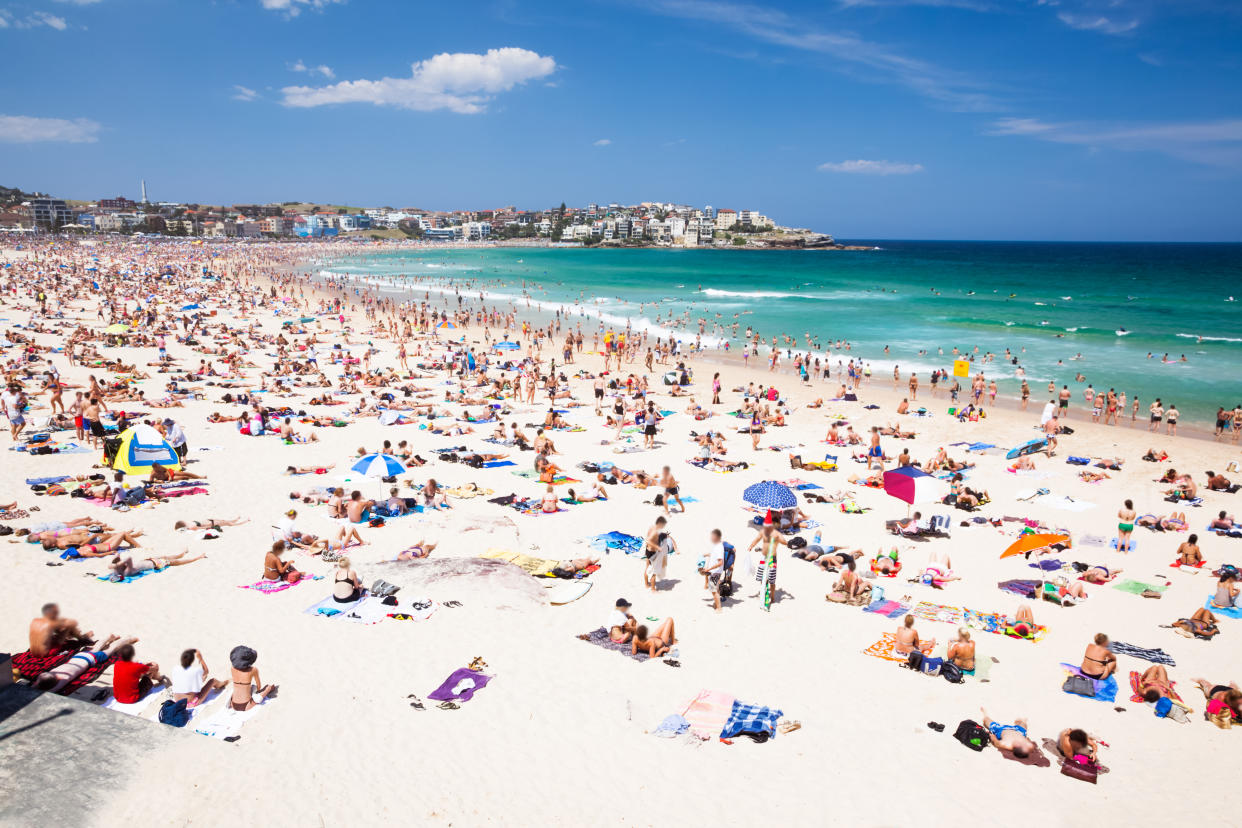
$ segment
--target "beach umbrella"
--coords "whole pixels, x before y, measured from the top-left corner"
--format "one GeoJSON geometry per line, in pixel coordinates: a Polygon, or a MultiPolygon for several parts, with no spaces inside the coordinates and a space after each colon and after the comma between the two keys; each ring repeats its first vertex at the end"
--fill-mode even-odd
{"type": "Polygon", "coordinates": [[[114,335],[126,334],[131,330],[129,326],[122,323],[115,323],[105,328],[104,333],[114,335]]]}
{"type": "Polygon", "coordinates": [[[762,481],[746,488],[743,493],[743,500],[761,509],[785,509],[797,506],[797,498],[790,488],[775,481],[762,481]]]}
{"type": "Polygon", "coordinates": [[[456,329],[457,327],[454,323],[446,319],[440,322],[436,327],[438,329],[456,329]]]}
{"type": "Polygon", "coordinates": [[[365,476],[380,477],[389,477],[398,475],[404,472],[405,468],[400,459],[391,455],[378,453],[363,456],[351,467],[352,471],[357,472],[365,476]]]}
{"type": "Polygon", "coordinates": [[[943,487],[943,483],[933,476],[915,467],[904,466],[883,473],[883,488],[886,493],[912,506],[916,503],[933,502],[941,499],[943,487]]]}
{"type": "Polygon", "coordinates": [[[1050,546],[1057,543],[1070,544],[1070,536],[1063,534],[1048,534],[1028,533],[1021,536],[1001,554],[1001,558],[1024,554],[1030,551],[1050,546]]]}

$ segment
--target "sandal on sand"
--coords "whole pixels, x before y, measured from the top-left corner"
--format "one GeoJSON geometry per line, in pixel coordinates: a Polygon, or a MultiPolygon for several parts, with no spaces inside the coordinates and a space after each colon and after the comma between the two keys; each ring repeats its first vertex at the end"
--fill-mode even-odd
{"type": "Polygon", "coordinates": [[[928,727],[938,732],[943,732],[945,728],[944,724],[933,721],[927,723],[928,727]]]}
{"type": "Polygon", "coordinates": [[[1161,593],[1155,590],[1145,589],[1141,594],[1142,597],[1147,598],[1153,598],[1157,599],[1161,598],[1161,593]]]}
{"type": "Polygon", "coordinates": [[[681,667],[679,660],[668,658],[663,660],[663,663],[669,666],[674,667],[681,667]]]}
{"type": "Polygon", "coordinates": [[[438,705],[437,706],[438,708],[444,710],[455,710],[460,709],[460,705],[454,702],[450,701],[445,701],[438,705]]]}
{"type": "Polygon", "coordinates": [[[414,699],[409,704],[410,707],[416,710],[423,711],[427,710],[424,704],[415,694],[409,694],[406,699],[414,699]]]}
{"type": "MultiPolygon", "coordinates": [[[[783,734],[789,733],[797,730],[801,728],[801,725],[800,721],[795,720],[791,721],[783,721],[778,724],[778,731],[783,734]]],[[[943,725],[938,729],[943,730],[943,725]]]]}

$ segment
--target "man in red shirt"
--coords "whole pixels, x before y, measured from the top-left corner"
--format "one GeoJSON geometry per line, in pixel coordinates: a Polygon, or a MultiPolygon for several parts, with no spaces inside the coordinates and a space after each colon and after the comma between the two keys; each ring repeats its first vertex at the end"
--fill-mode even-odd
{"type": "Polygon", "coordinates": [[[116,659],[113,665],[113,694],[118,703],[131,704],[142,700],[151,689],[154,683],[163,683],[167,680],[160,674],[158,664],[152,663],[148,664],[134,661],[135,651],[131,643],[119,648],[116,653],[116,659]]]}

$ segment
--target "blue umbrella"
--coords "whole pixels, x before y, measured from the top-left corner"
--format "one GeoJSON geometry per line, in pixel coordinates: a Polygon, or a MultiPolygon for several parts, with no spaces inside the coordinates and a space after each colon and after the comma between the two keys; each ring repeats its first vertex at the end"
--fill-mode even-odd
{"type": "Polygon", "coordinates": [[[350,469],[365,476],[382,477],[389,477],[398,475],[406,471],[403,463],[397,458],[391,455],[383,454],[370,454],[360,458],[350,469]]]}
{"type": "Polygon", "coordinates": [[[785,509],[795,507],[798,502],[794,492],[783,484],[773,481],[763,481],[747,487],[742,495],[745,501],[761,509],[785,509]]]}

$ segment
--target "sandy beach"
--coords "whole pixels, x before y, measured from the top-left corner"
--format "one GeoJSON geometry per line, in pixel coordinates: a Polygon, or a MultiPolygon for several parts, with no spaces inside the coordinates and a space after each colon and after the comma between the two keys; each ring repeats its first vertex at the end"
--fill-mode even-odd
{"type": "MultiPolygon", "coordinates": [[[[1239,540],[1205,530],[1220,510],[1236,513],[1238,495],[1206,490],[1207,469],[1242,482],[1239,446],[1187,434],[1171,439],[1124,420],[1118,427],[1088,423],[1078,400],[1054,455],[1032,454],[1034,468],[1013,472],[1004,452],[1038,437],[1045,395],[1035,388],[1028,411],[1009,401],[974,423],[948,415],[948,394],[923,387],[911,405],[928,416],[895,413],[907,389],[877,375],[857,388],[857,401],[831,401],[843,378],[803,385],[785,364],[777,374],[719,353],[677,356],[651,370],[630,360],[606,379],[648,376],[647,400],[663,411],[653,449],[594,413],[593,385],[605,361],[588,346],[562,367],[560,344],[575,319],[537,353],[517,328],[506,331],[518,350],[489,350],[480,324],[419,325],[420,311],[362,303],[363,295],[293,280],[326,250],[310,245],[61,245],[6,252],[1,311],[6,369],[30,400],[20,444],[53,414],[42,378],[50,360],[59,374],[66,406],[95,378],[106,387],[119,376],[103,360],[134,365],[125,400],[107,403],[155,425],[170,417],[185,432],[192,493],[119,511],[87,499],[34,493],[27,479],[111,473],[98,450],[43,454],[5,449],[0,499],[27,514],[0,522],[15,529],[76,517],[142,533],[133,556],[206,555],[124,583],[106,581],[109,557],[68,560],[11,534],[1,540],[7,597],[0,607],[0,651],[25,651],[29,624],[47,601],[97,635],[137,636],[137,659],[171,671],[186,648],[198,648],[214,678],[227,678],[232,648],[253,647],[263,679],[280,690],[238,725],[233,743],[194,732],[227,707],[227,693],[204,704],[190,724],[136,762],[109,768],[109,784],[92,790],[90,812],[65,816],[65,824],[221,824],[258,819],[270,824],[649,825],[724,823],[904,825],[972,820],[1020,825],[1160,824],[1178,816],[1206,825],[1233,825],[1232,733],[1204,720],[1205,700],[1192,678],[1223,686],[1237,680],[1242,621],[1218,613],[1220,634],[1210,641],[1184,637],[1168,626],[1203,607],[1217,586],[1212,569],[1241,562],[1239,540]],[[557,499],[591,488],[587,462],[658,474],[669,466],[686,507],[667,516],[677,546],[657,591],[643,589],[644,556],[591,544],[603,532],[644,537],[662,510],[650,502],[663,488],[604,483],[609,499],[520,512],[491,498],[543,498],[532,452],[486,442],[496,425],[463,420],[495,403],[532,438],[549,409],[547,392],[467,403],[445,401],[445,391],[483,399],[488,389],[439,366],[462,346],[489,359],[488,380],[518,376],[498,363],[535,356],[539,375],[555,355],[566,429],[547,430],[567,482],[553,487],[557,499]],[[327,617],[311,609],[330,596],[338,565],[304,551],[284,556],[311,578],[274,592],[238,588],[261,581],[276,525],[294,507],[298,532],[332,539],[346,522],[330,518],[328,505],[290,497],[326,485],[385,500],[391,485],[351,470],[361,448],[370,453],[404,440],[427,463],[399,474],[400,495],[415,498],[431,478],[448,491],[447,506],[356,528],[364,543],[344,550],[364,585],[389,580],[410,619],[327,617]],[[884,614],[824,599],[839,577],[780,548],[776,601],[764,612],[748,547],[758,532],[742,491],[760,481],[792,481],[799,507],[815,525],[781,537],[859,550],[862,581],[897,605],[884,614]],[[962,609],[1011,618],[1026,603],[1044,631],[1031,640],[970,628],[980,668],[959,685],[866,653],[912,611],[920,638],[943,645],[968,623],[962,609]],[[889,471],[904,448],[921,465],[943,447],[952,460],[972,463],[963,483],[991,500],[970,513],[936,501],[908,504],[862,482],[869,430],[894,425],[914,438],[881,437],[889,471]],[[1063,693],[1064,662],[1077,666],[1095,634],[1169,656],[1168,675],[1191,712],[1181,725],[1132,700],[1128,677],[1153,662],[1118,652],[1115,702],[1063,693]],[[951,738],[960,721],[984,717],[1006,724],[1025,718],[1036,744],[1078,727],[1100,740],[1098,785],[1061,775],[1061,758],[1044,748],[1048,767],[1028,767],[989,747],[977,753],[951,738]],[[770,709],[783,724],[767,741],[653,735],[666,717],[682,715],[704,690],[770,709]],[[676,619],[676,652],[638,660],[578,638],[604,625],[621,597],[643,625],[676,619]],[[716,613],[698,566],[715,528],[737,549],[736,591],[716,613]],[[236,419],[252,408],[221,400],[248,391],[268,409],[289,406],[298,441],[240,433],[236,419]],[[737,411],[750,384],[777,387],[786,424],[765,426],[756,451],[737,411]],[[1135,529],[1132,552],[1110,549],[1126,498],[1140,516],[1186,512],[1188,531],[1135,529]],[[1057,579],[1086,588],[1087,598],[1069,607],[1000,590],[1000,581],[1057,579]],[[598,557],[598,567],[581,578],[537,578],[501,559],[518,554],[555,561],[598,557]],[[487,686],[445,710],[428,695],[478,656],[487,686]],[[1062,550],[1000,558],[1028,525],[1069,538],[1062,550]],[[724,435],[723,461],[748,464],[729,473],[697,467],[694,433],[724,435]],[[914,512],[949,518],[942,536],[898,537],[885,524],[914,512]],[[449,415],[385,426],[383,392],[396,404],[432,404],[449,415]],[[1166,502],[1168,469],[1192,475],[1202,505],[1166,502]],[[1224,797],[1180,794],[1168,785],[1175,768],[1194,762],[1196,791],[1226,790],[1224,797]],[[454,452],[503,454],[514,464],[480,469],[439,457],[454,452]],[[1080,583],[1073,561],[1124,571],[1110,584],[1080,583]],[[1207,564],[1200,569],[1169,567],[1192,532],[1207,564]],[[128,395],[164,400],[171,377],[189,395],[173,408],[146,407],[128,395]],[[869,561],[896,548],[902,567],[897,577],[872,576],[869,561]],[[683,361],[694,379],[677,397],[660,378],[683,361]],[[956,577],[936,587],[918,579],[934,555],[956,577]],[[210,532],[174,530],[175,521],[245,520],[210,532]],[[864,442],[836,447],[823,441],[838,420],[864,442]],[[790,454],[812,463],[836,455],[836,471],[791,469],[790,454]],[[418,540],[437,544],[425,560],[393,560],[418,540]],[[308,342],[329,385],[309,385],[308,342]],[[548,600],[581,581],[589,591],[562,606],[548,600]],[[1132,581],[1157,588],[1155,599],[1116,587],[1132,581]],[[78,365],[59,351],[77,328],[78,365]],[[100,333],[140,317],[121,341],[100,333]],[[171,363],[162,367],[155,338],[163,329],[171,363]],[[720,372],[721,404],[710,405],[712,374],[720,372]],[[305,422],[303,414],[343,422],[338,428],[305,422]],[[360,364],[332,362],[337,345],[360,364]],[[1142,461],[1149,448],[1168,455],[1163,463],[1142,461]],[[288,476],[287,466],[328,470],[288,476]],[[692,400],[713,416],[695,420],[692,400]]],[[[20,774],[24,752],[7,746],[0,720],[0,763],[20,774]]],[[[166,690],[125,714],[155,722],[166,690]]],[[[460,310],[450,297],[433,294],[423,315],[460,310]]],[[[111,669],[74,697],[90,700],[113,683],[111,669]]],[[[72,429],[51,432],[53,444],[77,443],[72,429]]],[[[507,330],[489,324],[493,343],[507,330]]]]}

